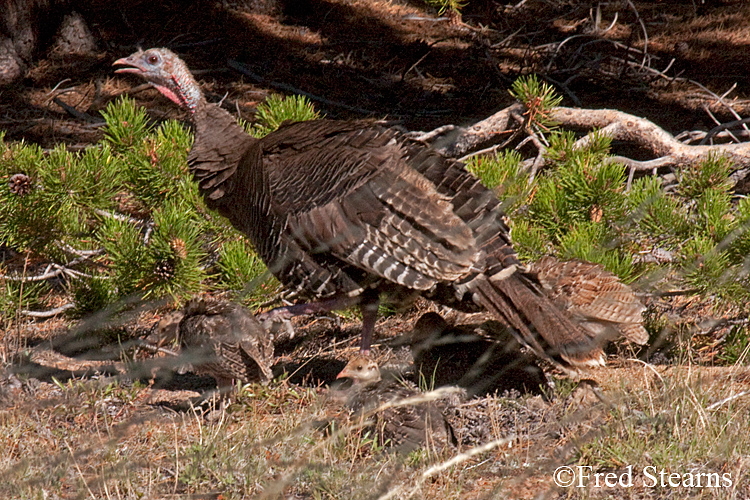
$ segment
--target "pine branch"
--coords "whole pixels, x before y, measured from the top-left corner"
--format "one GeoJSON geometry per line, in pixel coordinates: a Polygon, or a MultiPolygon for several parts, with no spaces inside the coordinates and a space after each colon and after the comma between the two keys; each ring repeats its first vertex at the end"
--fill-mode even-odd
{"type": "Polygon", "coordinates": [[[82,250],[74,248],[68,244],[60,240],[54,242],[55,246],[69,253],[82,257],[88,258],[104,254],[105,250],[101,248],[93,250],[82,250]]]}

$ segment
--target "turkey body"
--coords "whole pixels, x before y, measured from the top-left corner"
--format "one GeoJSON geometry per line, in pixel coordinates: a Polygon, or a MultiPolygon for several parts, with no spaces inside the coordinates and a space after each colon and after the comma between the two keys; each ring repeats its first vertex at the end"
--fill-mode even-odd
{"type": "MultiPolygon", "coordinates": [[[[440,193],[435,185],[421,171],[437,177],[445,173],[444,159],[423,146],[404,142],[394,130],[356,122],[322,120],[289,124],[257,141],[240,130],[235,138],[228,133],[237,123],[224,110],[208,104],[205,119],[196,118],[196,141],[189,157],[189,164],[211,204],[251,238],[259,254],[274,275],[288,287],[316,299],[356,293],[366,287],[381,282],[384,289],[402,287],[414,290],[431,290],[440,284],[470,277],[474,266],[484,266],[475,233],[454,213],[452,199],[440,193]],[[235,160],[215,161],[222,150],[245,151],[235,160]],[[216,127],[223,121],[228,122],[218,130],[226,144],[218,143],[216,127]]],[[[466,199],[483,194],[476,179],[462,171],[466,178],[456,180],[467,188],[474,187],[477,193],[465,192],[466,199]]],[[[507,230],[498,224],[491,233],[507,234],[507,230]]],[[[517,263],[512,249],[508,254],[511,263],[517,263]]],[[[468,215],[478,216],[470,209],[468,215]]]]}
{"type": "Polygon", "coordinates": [[[418,294],[461,310],[474,311],[484,307],[498,314],[500,320],[522,332],[524,341],[541,353],[562,353],[566,361],[596,360],[600,352],[589,336],[547,301],[533,277],[524,273],[510,242],[499,203],[491,192],[457,162],[445,158],[423,145],[406,139],[394,130],[365,123],[322,120],[289,124],[257,141],[240,130],[225,145],[216,139],[216,124],[226,121],[219,135],[227,138],[236,124],[231,116],[214,105],[207,105],[208,119],[196,120],[196,141],[188,161],[211,206],[219,210],[233,225],[248,235],[271,272],[287,287],[315,300],[356,295],[369,291],[398,298],[418,294]],[[235,161],[216,161],[221,150],[244,150],[244,154],[235,161]],[[232,173],[217,169],[234,165],[232,173]],[[530,332],[529,325],[543,336],[530,332]]]}
{"type": "Polygon", "coordinates": [[[378,367],[373,360],[362,357],[354,357],[346,366],[338,376],[353,379],[352,387],[348,389],[345,404],[355,419],[354,424],[364,424],[366,429],[374,432],[380,444],[395,447],[402,451],[409,451],[425,445],[435,449],[441,449],[448,445],[456,445],[453,429],[444,416],[444,403],[424,395],[414,386],[406,381],[388,377],[382,379],[378,367]]]}
{"type": "Polygon", "coordinates": [[[646,309],[631,288],[620,281],[618,277],[599,265],[578,260],[561,261],[548,255],[530,265],[530,270],[536,273],[541,284],[550,299],[560,308],[567,311],[580,324],[594,335],[607,339],[623,337],[630,343],[641,345],[646,344],[649,339],[649,334],[643,326],[643,313],[646,309]]]}
{"type": "MultiPolygon", "coordinates": [[[[247,235],[270,270],[285,286],[315,300],[347,298],[377,311],[378,296],[407,297],[421,294],[440,303],[466,310],[484,309],[497,317],[540,355],[564,363],[584,365],[602,364],[602,352],[596,340],[549,301],[532,275],[525,273],[512,247],[499,202],[461,163],[444,157],[423,144],[409,140],[394,130],[367,122],[321,120],[288,124],[259,140],[248,135],[227,111],[207,102],[184,63],[167,49],[148,49],[115,62],[126,67],[117,71],[142,75],[171,100],[190,111],[196,138],[187,161],[209,206],[226,216],[236,228],[247,235]]],[[[362,351],[368,353],[374,312],[364,319],[362,351]]]]}
{"type": "Polygon", "coordinates": [[[257,382],[266,383],[272,379],[273,345],[268,334],[246,308],[239,304],[222,301],[208,301],[201,299],[192,299],[180,310],[165,317],[158,323],[154,335],[160,345],[175,339],[179,342],[181,349],[181,357],[192,366],[197,373],[210,376],[216,379],[219,389],[230,387],[233,380],[243,383],[257,382]]]}

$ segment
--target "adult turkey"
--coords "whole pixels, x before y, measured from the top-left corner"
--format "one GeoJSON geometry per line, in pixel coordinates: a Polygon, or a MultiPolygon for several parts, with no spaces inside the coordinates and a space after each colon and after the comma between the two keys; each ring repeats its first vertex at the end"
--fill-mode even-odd
{"type": "Polygon", "coordinates": [[[566,261],[561,261],[551,256],[546,256],[530,264],[529,269],[537,274],[539,281],[547,295],[558,307],[566,311],[580,324],[598,338],[613,340],[623,336],[630,343],[641,345],[648,343],[649,335],[643,325],[643,313],[646,309],[631,288],[620,281],[618,277],[605,269],[600,265],[575,259],[566,261]]]}
{"type": "Polygon", "coordinates": [[[437,449],[456,444],[453,430],[443,414],[445,403],[428,395],[424,395],[413,385],[404,380],[391,377],[382,378],[379,368],[375,361],[363,356],[356,356],[350,360],[336,378],[348,378],[353,381],[352,386],[346,391],[345,404],[348,410],[356,417],[369,424],[366,428],[373,431],[378,437],[380,444],[394,446],[403,451],[410,451],[426,444],[437,449]]]}
{"type": "Polygon", "coordinates": [[[598,340],[560,311],[545,296],[533,275],[524,271],[511,244],[500,203],[461,163],[444,157],[421,143],[409,140],[395,130],[367,122],[322,120],[287,124],[261,139],[252,138],[220,105],[208,103],[185,64],[168,49],[148,49],[115,61],[119,72],[142,76],[173,102],[189,111],[196,137],[187,161],[209,206],[227,217],[236,228],[247,235],[270,270],[285,286],[319,302],[292,306],[273,313],[280,316],[329,310],[359,304],[363,312],[361,352],[368,353],[381,294],[397,300],[420,295],[463,310],[486,310],[513,329],[516,335],[539,355],[566,365],[600,365],[604,362],[598,340]]]}
{"type": "Polygon", "coordinates": [[[243,306],[233,302],[196,298],[189,301],[179,310],[165,316],[157,323],[155,330],[148,340],[160,346],[175,340],[179,342],[181,349],[181,357],[194,368],[197,373],[207,375],[216,379],[219,390],[230,388],[233,380],[243,383],[258,382],[265,383],[271,380],[274,348],[269,336],[250,312],[243,306]]]}

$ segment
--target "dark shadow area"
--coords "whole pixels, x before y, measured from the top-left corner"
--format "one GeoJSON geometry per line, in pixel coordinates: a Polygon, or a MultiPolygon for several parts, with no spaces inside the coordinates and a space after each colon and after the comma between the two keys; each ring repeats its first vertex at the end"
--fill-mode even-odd
{"type": "Polygon", "coordinates": [[[95,375],[104,376],[117,376],[119,372],[112,366],[97,366],[96,369],[91,368],[82,370],[66,370],[44,365],[27,360],[11,366],[10,372],[24,379],[36,379],[41,382],[54,383],[56,379],[57,382],[64,383],[71,379],[89,378],[95,375]]]}
{"type": "MultiPolygon", "coordinates": [[[[694,97],[697,87],[669,80],[675,76],[694,79],[720,93],[737,81],[737,94],[746,95],[750,89],[745,51],[750,41],[710,35],[713,31],[742,28],[746,13],[732,2],[715,2],[698,12],[689,2],[669,2],[669,13],[664,12],[664,3],[635,2],[637,12],[612,5],[602,7],[600,28],[593,27],[590,15],[594,3],[527,5],[517,8],[497,2],[472,1],[463,12],[470,28],[434,21],[435,11],[416,1],[388,5],[376,3],[308,0],[271,2],[268,11],[259,13],[213,2],[123,2],[114,7],[96,2],[76,1],[70,6],[83,15],[99,45],[95,55],[56,57],[46,53],[50,30],[42,37],[35,61],[18,84],[5,88],[0,95],[0,127],[8,130],[8,139],[24,138],[47,145],[57,142],[76,144],[94,142],[98,137],[96,127],[75,120],[52,102],[51,88],[76,89],[61,96],[70,105],[95,117],[108,101],[136,83],[114,78],[110,63],[140,47],[166,46],[178,52],[201,79],[211,100],[219,100],[226,94],[225,106],[251,119],[254,107],[278,82],[367,113],[358,113],[337,105],[318,104],[318,108],[331,118],[394,118],[410,129],[430,129],[446,123],[465,124],[486,116],[513,101],[506,90],[518,75],[536,71],[561,88],[566,104],[614,108],[645,117],[674,132],[703,125],[706,116],[700,106],[710,95],[694,97]],[[669,69],[662,76],[639,68],[638,42],[642,39],[638,15],[649,23],[649,43],[645,63],[658,71],[669,69]],[[228,67],[228,60],[236,60],[264,79],[260,84],[228,67]],[[681,23],[695,26],[696,35],[677,34],[664,38],[681,23]],[[619,21],[608,31],[604,29],[616,14],[619,21]]],[[[173,107],[150,92],[135,95],[161,118],[177,115],[173,107]]],[[[726,110],[716,109],[717,117],[723,118],[726,110]]]]}
{"type": "Polygon", "coordinates": [[[272,367],[274,378],[285,376],[288,381],[293,384],[310,386],[329,385],[336,380],[336,376],[341,372],[346,364],[343,360],[327,357],[314,357],[292,362],[279,362],[272,367]]]}
{"type": "Polygon", "coordinates": [[[201,393],[216,389],[216,380],[209,376],[202,376],[191,372],[179,373],[170,369],[162,368],[156,371],[154,375],[152,389],[157,389],[173,391],[189,390],[196,391],[201,393]]]}

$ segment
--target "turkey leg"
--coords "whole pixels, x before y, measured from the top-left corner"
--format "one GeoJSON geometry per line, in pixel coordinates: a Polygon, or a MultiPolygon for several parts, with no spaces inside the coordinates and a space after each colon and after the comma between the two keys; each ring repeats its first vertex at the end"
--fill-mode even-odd
{"type": "Polygon", "coordinates": [[[362,315],[362,326],[361,337],[360,354],[366,356],[370,354],[370,348],[373,337],[375,324],[377,319],[377,315],[379,307],[379,293],[375,290],[367,290],[361,297],[360,308],[362,315]]]}
{"type": "Polygon", "coordinates": [[[335,297],[321,301],[297,304],[286,306],[278,307],[266,312],[258,314],[256,317],[267,330],[272,330],[275,323],[283,323],[296,316],[310,315],[320,313],[325,313],[350,307],[359,304],[363,319],[362,323],[361,342],[360,352],[364,355],[369,354],[379,305],[378,291],[368,290],[361,295],[355,297],[343,296],[335,297]]]}

